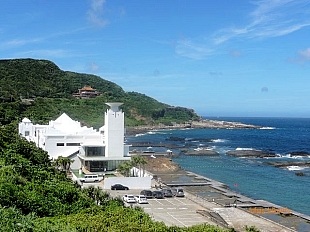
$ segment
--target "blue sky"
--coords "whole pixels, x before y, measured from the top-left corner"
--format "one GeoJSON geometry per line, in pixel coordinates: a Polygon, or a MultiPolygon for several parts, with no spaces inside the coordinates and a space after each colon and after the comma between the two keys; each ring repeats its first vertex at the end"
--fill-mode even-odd
{"type": "Polygon", "coordinates": [[[167,104],[192,108],[200,115],[209,116],[270,116],[293,117],[310,117],[310,0],[239,0],[229,1],[197,0],[193,1],[181,0],[151,0],[147,1],[135,0],[75,0],[57,1],[40,0],[6,1],[2,0],[0,11],[0,59],[17,58],[26,58],[47,59],[53,61],[63,70],[94,74],[118,84],[126,91],[136,91],[147,95],[167,104]]]}

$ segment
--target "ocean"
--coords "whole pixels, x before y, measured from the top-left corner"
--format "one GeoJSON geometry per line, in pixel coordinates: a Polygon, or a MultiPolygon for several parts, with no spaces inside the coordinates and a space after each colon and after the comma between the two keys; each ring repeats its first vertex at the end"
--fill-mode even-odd
{"type": "MultiPolygon", "coordinates": [[[[264,127],[261,129],[190,129],[162,130],[152,131],[145,134],[127,138],[128,143],[133,142],[149,142],[153,144],[160,143],[171,144],[173,143],[180,147],[176,149],[169,149],[180,155],[172,160],[177,163],[183,168],[203,176],[216,180],[225,184],[232,190],[254,199],[263,199],[289,209],[308,215],[310,215],[310,168],[300,168],[299,172],[303,172],[306,176],[298,176],[294,173],[298,171],[285,168],[277,168],[265,163],[271,161],[277,162],[284,161],[310,161],[310,157],[290,157],[289,153],[294,152],[306,152],[310,153],[310,118],[269,118],[221,117],[217,118],[205,117],[209,119],[240,122],[264,127]],[[237,149],[253,149],[274,152],[280,156],[276,158],[239,158],[227,156],[225,153],[230,150],[235,150],[237,149]],[[221,154],[218,156],[186,156],[181,153],[182,147],[187,147],[190,149],[208,146],[221,154]],[[173,141],[168,138],[180,138],[179,141],[173,141]]],[[[163,151],[167,148],[159,148],[153,147],[158,151],[163,151]]]]}

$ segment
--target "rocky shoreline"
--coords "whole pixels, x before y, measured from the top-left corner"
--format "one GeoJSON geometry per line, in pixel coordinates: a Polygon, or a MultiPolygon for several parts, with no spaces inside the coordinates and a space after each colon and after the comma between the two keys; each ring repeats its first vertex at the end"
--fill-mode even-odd
{"type": "Polygon", "coordinates": [[[266,151],[254,150],[233,150],[226,152],[226,155],[237,157],[252,158],[262,158],[279,157],[273,152],[266,151]]]}
{"type": "Polygon", "coordinates": [[[166,125],[162,124],[154,125],[146,125],[134,127],[127,128],[126,130],[126,134],[129,135],[134,135],[147,132],[148,131],[152,130],[169,129],[258,129],[262,128],[262,126],[246,124],[239,122],[232,122],[226,121],[214,120],[204,119],[206,120],[194,121],[180,124],[176,123],[172,123],[172,125],[166,125]]]}

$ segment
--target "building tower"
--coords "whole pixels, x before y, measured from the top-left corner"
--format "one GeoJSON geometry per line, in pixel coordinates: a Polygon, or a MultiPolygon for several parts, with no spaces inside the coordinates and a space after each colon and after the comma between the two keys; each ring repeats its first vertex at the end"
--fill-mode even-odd
{"type": "Polygon", "coordinates": [[[105,148],[105,153],[106,157],[112,158],[115,157],[123,157],[124,155],[124,111],[123,113],[121,109],[118,108],[124,103],[106,103],[106,104],[111,107],[105,113],[105,143],[106,147],[105,148]]]}

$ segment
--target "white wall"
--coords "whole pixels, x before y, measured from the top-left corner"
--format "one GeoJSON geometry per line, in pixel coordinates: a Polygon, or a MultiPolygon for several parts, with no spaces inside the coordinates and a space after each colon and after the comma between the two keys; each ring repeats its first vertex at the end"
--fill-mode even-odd
{"type": "Polygon", "coordinates": [[[124,156],[124,113],[120,110],[113,108],[113,110],[112,109],[108,109],[105,113],[105,130],[106,156],[109,157],[113,157],[115,158],[124,156]],[[114,110],[118,110],[116,111],[112,111],[114,110]]]}
{"type": "Polygon", "coordinates": [[[45,138],[45,143],[44,150],[48,151],[50,157],[55,159],[59,157],[60,156],[66,157],[70,155],[79,150],[80,146],[67,146],[67,143],[76,143],[81,145],[86,144],[103,144],[102,137],[98,132],[97,134],[83,135],[47,135],[45,138]],[[62,143],[65,145],[63,146],[57,146],[57,143],[62,143]]]}
{"type": "Polygon", "coordinates": [[[147,177],[113,177],[105,178],[104,181],[104,189],[110,189],[112,185],[117,184],[121,184],[126,186],[130,188],[128,189],[150,189],[151,187],[151,177],[149,176],[147,177]]]}
{"type": "Polygon", "coordinates": [[[82,165],[80,159],[79,160],[78,156],[73,156],[75,157],[71,158],[74,162],[71,164],[70,168],[73,169],[80,169],[82,165]]]}

